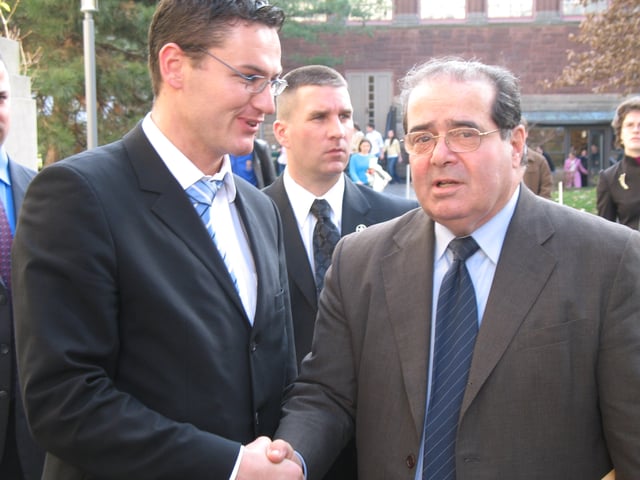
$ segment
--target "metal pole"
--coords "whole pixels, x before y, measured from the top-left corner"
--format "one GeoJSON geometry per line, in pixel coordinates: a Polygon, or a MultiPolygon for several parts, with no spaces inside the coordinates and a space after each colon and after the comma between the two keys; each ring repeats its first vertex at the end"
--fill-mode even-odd
{"type": "Polygon", "coordinates": [[[85,76],[85,90],[86,110],[87,132],[87,149],[95,148],[98,144],[97,113],[97,98],[95,52],[95,33],[93,17],[93,13],[98,11],[97,0],[81,0],[81,10],[84,14],[83,26],[84,44],[85,76]]]}

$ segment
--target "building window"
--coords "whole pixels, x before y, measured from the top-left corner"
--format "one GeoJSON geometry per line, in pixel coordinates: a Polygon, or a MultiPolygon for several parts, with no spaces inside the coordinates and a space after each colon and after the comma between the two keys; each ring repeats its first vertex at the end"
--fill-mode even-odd
{"type": "Polygon", "coordinates": [[[487,0],[487,14],[488,18],[504,18],[531,17],[533,14],[533,0],[487,0]]]}
{"type": "Polygon", "coordinates": [[[436,2],[432,0],[421,0],[420,5],[420,14],[422,19],[445,20],[462,20],[466,18],[466,0],[449,0],[446,2],[436,2]]]}
{"type": "Polygon", "coordinates": [[[586,6],[584,6],[582,0],[562,0],[562,14],[565,16],[583,16],[590,13],[598,13],[607,9],[608,5],[608,0],[590,0],[586,6]]]}

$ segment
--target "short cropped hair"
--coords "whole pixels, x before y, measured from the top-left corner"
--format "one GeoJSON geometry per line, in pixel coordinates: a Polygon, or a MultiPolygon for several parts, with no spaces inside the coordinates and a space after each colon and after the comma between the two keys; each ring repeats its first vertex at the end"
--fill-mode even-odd
{"type": "Polygon", "coordinates": [[[196,62],[200,61],[205,55],[204,51],[223,44],[231,28],[240,22],[259,23],[280,30],[285,18],[284,12],[278,7],[269,5],[267,1],[261,0],[160,0],[151,22],[148,33],[148,41],[149,55],[148,62],[154,96],[158,94],[162,82],[158,58],[160,50],[168,43],[176,43],[196,62]]]}
{"type": "Polygon", "coordinates": [[[277,118],[281,119],[289,117],[292,106],[291,100],[294,96],[299,88],[305,86],[328,86],[338,88],[348,88],[347,81],[339,72],[332,68],[322,65],[307,65],[292,70],[283,77],[289,84],[282,94],[276,97],[277,113],[277,118]]]}
{"type": "Polygon", "coordinates": [[[615,140],[615,147],[622,147],[620,140],[622,126],[627,115],[632,111],[640,111],[640,96],[635,96],[623,101],[617,108],[611,125],[614,131],[615,140]]]}
{"type": "Polygon", "coordinates": [[[401,98],[404,109],[403,122],[404,129],[408,132],[407,101],[413,89],[426,81],[437,78],[450,78],[456,81],[468,81],[485,80],[493,86],[496,94],[491,114],[492,119],[501,131],[501,135],[503,139],[507,138],[511,130],[520,124],[521,118],[521,98],[519,82],[515,75],[506,69],[498,66],[487,65],[477,61],[466,60],[456,57],[445,57],[432,59],[411,69],[401,81],[401,98]]]}

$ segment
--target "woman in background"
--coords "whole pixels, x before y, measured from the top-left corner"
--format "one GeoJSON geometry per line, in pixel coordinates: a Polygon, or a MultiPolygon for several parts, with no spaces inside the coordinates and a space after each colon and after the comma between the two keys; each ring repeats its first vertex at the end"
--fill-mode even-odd
{"type": "Polygon", "coordinates": [[[624,157],[618,162],[600,173],[597,188],[597,207],[598,215],[612,221],[617,221],[634,229],[638,229],[640,217],[640,95],[626,100],[618,106],[612,124],[615,136],[616,146],[624,148],[624,157]]]}

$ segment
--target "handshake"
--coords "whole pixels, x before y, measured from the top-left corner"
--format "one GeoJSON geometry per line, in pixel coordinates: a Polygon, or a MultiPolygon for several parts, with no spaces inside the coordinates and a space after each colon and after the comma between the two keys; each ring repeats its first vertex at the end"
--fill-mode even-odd
{"type": "Polygon", "coordinates": [[[294,451],[290,444],[283,440],[271,440],[263,435],[244,447],[236,478],[236,480],[268,480],[272,479],[285,480],[304,480],[302,465],[300,457],[294,453],[294,451]]]}

